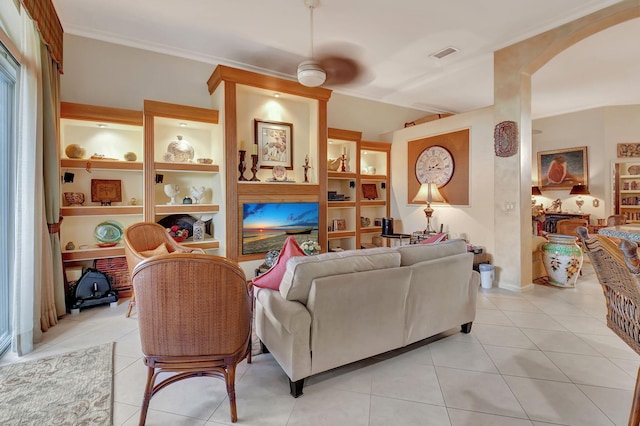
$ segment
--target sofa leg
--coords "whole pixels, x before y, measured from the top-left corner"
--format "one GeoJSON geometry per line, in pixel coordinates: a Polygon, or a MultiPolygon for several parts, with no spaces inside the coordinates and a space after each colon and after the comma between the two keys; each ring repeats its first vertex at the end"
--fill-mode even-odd
{"type": "Polygon", "coordinates": [[[302,391],[304,383],[304,379],[301,379],[294,382],[289,379],[290,389],[290,393],[294,398],[298,398],[299,396],[304,395],[302,391]]]}
{"type": "Polygon", "coordinates": [[[472,326],[472,322],[470,322],[461,325],[461,332],[466,334],[470,333],[472,326]]]}
{"type": "Polygon", "coordinates": [[[269,353],[269,349],[265,346],[263,342],[260,339],[260,345],[262,354],[263,353],[269,353]]]}

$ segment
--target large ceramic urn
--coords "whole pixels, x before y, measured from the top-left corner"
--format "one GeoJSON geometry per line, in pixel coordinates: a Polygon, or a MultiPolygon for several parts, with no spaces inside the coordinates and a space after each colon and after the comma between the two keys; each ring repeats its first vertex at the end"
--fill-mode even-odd
{"type": "Polygon", "coordinates": [[[583,255],[582,250],[577,243],[577,238],[569,235],[555,234],[549,234],[547,237],[549,241],[542,245],[543,260],[549,279],[550,284],[560,287],[574,287],[580,271],[583,261],[583,255]]]}

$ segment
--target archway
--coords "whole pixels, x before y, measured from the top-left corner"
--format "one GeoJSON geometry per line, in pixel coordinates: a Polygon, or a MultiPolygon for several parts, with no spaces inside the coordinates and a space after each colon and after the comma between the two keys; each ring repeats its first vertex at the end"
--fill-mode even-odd
{"type": "Polygon", "coordinates": [[[605,29],[634,18],[640,17],[640,0],[627,0],[498,51],[494,54],[494,122],[513,121],[517,123],[519,130],[519,153],[511,157],[496,157],[494,164],[495,177],[494,182],[494,218],[497,231],[495,245],[496,249],[495,258],[497,264],[503,265],[501,272],[501,286],[513,289],[525,289],[531,285],[530,192],[531,167],[533,162],[531,150],[531,75],[559,53],[581,40],[605,29]],[[505,211],[499,207],[515,200],[516,210],[505,211]],[[516,246],[521,248],[515,251],[516,246]]]}

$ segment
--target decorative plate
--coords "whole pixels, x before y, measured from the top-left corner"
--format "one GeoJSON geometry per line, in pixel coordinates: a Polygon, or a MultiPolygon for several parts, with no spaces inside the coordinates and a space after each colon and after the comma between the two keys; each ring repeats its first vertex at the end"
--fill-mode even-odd
{"type": "Polygon", "coordinates": [[[98,242],[103,243],[115,243],[119,242],[122,238],[123,234],[123,229],[122,225],[115,221],[107,221],[100,223],[95,229],[94,236],[98,242]]]}
{"type": "Polygon", "coordinates": [[[287,175],[285,167],[278,165],[279,166],[274,166],[272,172],[273,176],[276,181],[286,181],[287,177],[287,175]]]}
{"type": "Polygon", "coordinates": [[[118,244],[114,242],[112,243],[101,243],[97,244],[98,247],[103,248],[114,247],[118,244]]]}

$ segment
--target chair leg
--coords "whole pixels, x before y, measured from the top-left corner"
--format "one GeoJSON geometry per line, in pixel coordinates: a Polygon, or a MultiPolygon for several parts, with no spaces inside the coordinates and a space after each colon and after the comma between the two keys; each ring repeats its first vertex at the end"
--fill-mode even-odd
{"type": "Polygon", "coordinates": [[[236,405],[235,384],[235,373],[236,365],[231,365],[227,367],[227,373],[225,376],[227,392],[230,404],[230,410],[232,424],[233,423],[237,422],[237,409],[236,405]]]}
{"type": "Polygon", "coordinates": [[[639,367],[632,403],[628,425],[631,426],[636,426],[640,425],[640,369],[639,367]]]}
{"type": "Polygon", "coordinates": [[[148,367],[147,372],[147,380],[143,397],[143,401],[142,403],[139,422],[139,426],[144,426],[146,421],[147,413],[151,397],[152,397],[154,381],[155,381],[155,369],[151,367],[148,367]]]}
{"type": "Polygon", "coordinates": [[[126,316],[126,318],[129,318],[131,314],[132,309],[135,304],[135,293],[132,288],[132,293],[127,311],[126,316]]]}

